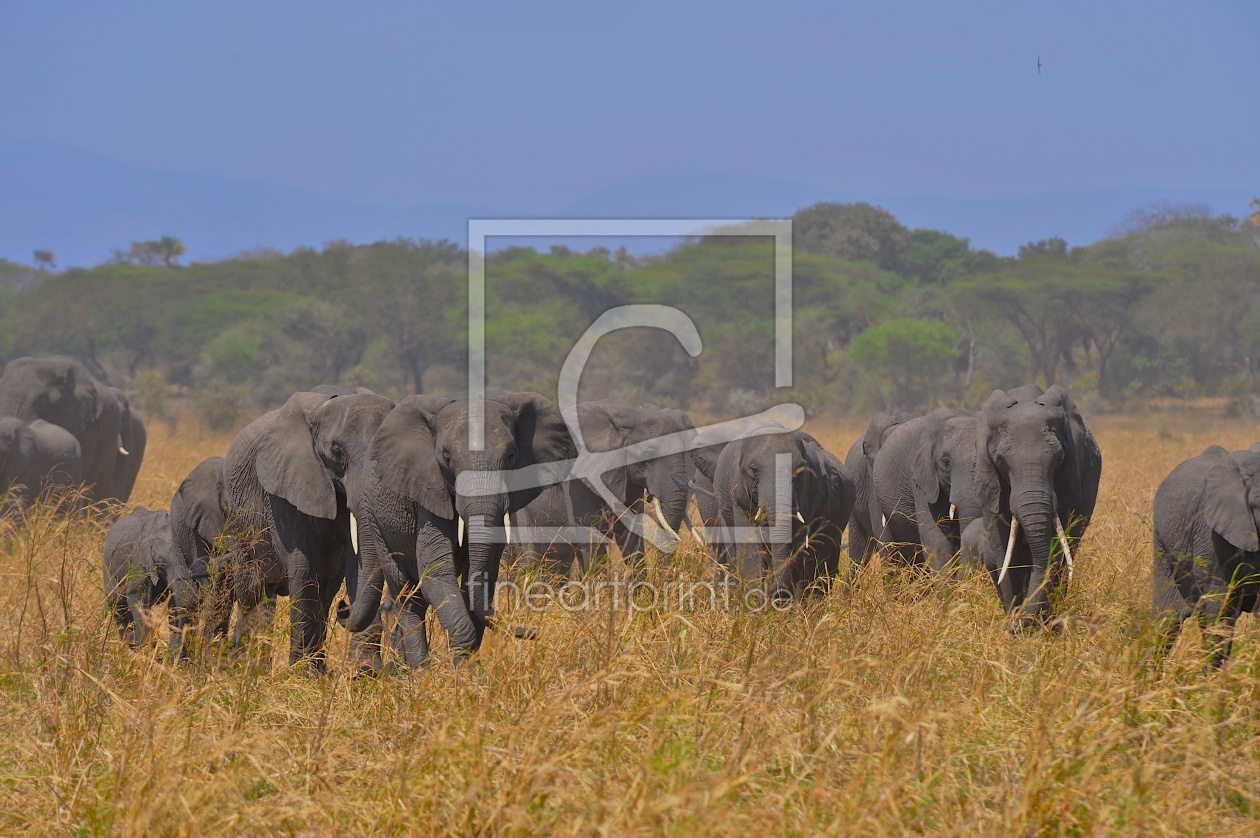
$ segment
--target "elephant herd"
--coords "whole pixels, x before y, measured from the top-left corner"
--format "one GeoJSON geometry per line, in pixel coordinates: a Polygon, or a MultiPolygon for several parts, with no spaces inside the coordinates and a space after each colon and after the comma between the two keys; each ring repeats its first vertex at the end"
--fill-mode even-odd
{"type": "Polygon", "coordinates": [[[42,492],[81,486],[86,502],[111,501],[125,503],[132,493],[144,456],[148,436],[142,419],[132,411],[125,393],[94,378],[81,363],[65,358],[19,358],[7,364],[0,375],[0,514],[36,499],[42,492]]]}
{"type": "MultiPolygon", "coordinates": [[[[198,619],[206,634],[226,634],[235,607],[237,641],[249,616],[283,595],[290,599],[290,660],[322,670],[330,612],[349,632],[361,665],[372,672],[380,666],[379,642],[388,642],[406,666],[421,667],[430,655],[426,613],[432,608],[458,663],[476,652],[494,621],[495,594],[502,562],[532,556],[542,568],[567,576],[587,574],[615,543],[630,578],[642,574],[646,519],[668,554],[688,528],[712,558],[719,578],[753,586],[779,602],[820,595],[839,571],[845,528],[850,558],[860,566],[878,552],[892,565],[944,576],[971,565],[988,573],[1013,629],[1050,624],[1074,573],[1073,554],[1094,513],[1102,465],[1100,449],[1066,390],[1058,386],[994,391],[979,412],[941,408],[923,416],[878,414],[842,461],[792,421],[763,418],[699,429],[680,410],[593,400],[562,410],[545,397],[530,392],[408,396],[397,402],[371,391],[322,385],[259,417],[238,433],[226,454],[200,463],[177,488],[168,512],[140,508],[114,523],[105,542],[104,583],[110,607],[126,639],[139,644],[149,631],[148,610],[167,598],[173,653],[183,654],[185,629],[198,619]]],[[[1190,615],[1219,630],[1212,660],[1228,656],[1231,622],[1260,599],[1260,449],[1240,453],[1214,448],[1174,469],[1156,494],[1154,602],[1169,641],[1190,615]]],[[[94,498],[129,495],[144,445],[143,423],[74,361],[21,359],[0,375],[0,404],[34,433],[63,418],[58,456],[22,474],[75,473],[94,498]],[[106,447],[116,454],[108,470],[98,460],[106,447]]],[[[0,469],[14,460],[0,448],[0,469]]]]}

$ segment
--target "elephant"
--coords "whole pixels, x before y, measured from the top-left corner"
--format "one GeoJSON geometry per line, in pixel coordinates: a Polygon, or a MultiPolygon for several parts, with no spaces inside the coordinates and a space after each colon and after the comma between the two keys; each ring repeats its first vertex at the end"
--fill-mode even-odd
{"type": "Polygon", "coordinates": [[[149,635],[148,612],[161,601],[170,599],[170,648],[177,655],[182,647],[183,628],[196,600],[195,586],[186,566],[180,560],[172,542],[170,511],[154,511],[141,506],[113,523],[106,536],[104,548],[104,586],[107,604],[117,623],[123,637],[134,647],[144,643],[149,635]]]}
{"type": "Polygon", "coordinates": [[[1058,593],[1065,589],[1073,574],[1072,544],[1082,538],[1092,518],[1102,469],[1102,454],[1067,391],[1057,384],[1044,391],[1032,384],[1007,392],[995,390],[986,401],[977,424],[974,482],[981,513],[963,532],[962,554],[980,561],[990,574],[1013,629],[1052,622],[1058,593]],[[1059,541],[1058,553],[1052,554],[1052,541],[1059,541]]]}
{"type": "MultiPolygon", "coordinates": [[[[226,566],[215,567],[216,559],[221,559],[225,552],[229,503],[225,478],[225,458],[212,456],[195,467],[179,486],[171,502],[170,515],[171,536],[175,553],[181,566],[188,569],[189,575],[200,588],[207,580],[216,579],[222,584],[210,592],[212,600],[206,610],[211,617],[211,628],[215,634],[226,634],[231,614],[232,595],[226,566]]],[[[206,599],[204,589],[201,598],[206,599]]]]}
{"type": "Polygon", "coordinates": [[[348,568],[356,565],[353,509],[362,505],[363,478],[371,439],[394,405],[390,399],[371,393],[337,396],[305,392],[295,394],[281,407],[251,422],[236,437],[224,462],[229,525],[232,535],[230,566],[234,596],[246,613],[267,596],[288,595],[290,599],[290,663],[305,660],[314,672],[325,669],[324,647],[329,609],[348,568]]]}
{"type": "Polygon", "coordinates": [[[1171,646],[1187,617],[1196,617],[1210,639],[1209,663],[1219,668],[1230,656],[1234,623],[1241,612],[1255,612],[1260,601],[1260,442],[1247,450],[1231,453],[1219,446],[1211,446],[1199,455],[1178,465],[1162,482],[1154,497],[1153,584],[1153,611],[1163,631],[1163,649],[1171,646]]]}
{"type": "Polygon", "coordinates": [[[107,388],[107,392],[122,404],[122,426],[120,432],[120,446],[112,473],[109,494],[123,503],[127,502],[133,493],[147,447],[147,429],[141,417],[130,408],[130,402],[123,393],[115,388],[107,388]]]}
{"type": "Polygon", "coordinates": [[[943,571],[959,551],[962,531],[981,514],[973,483],[977,416],[973,412],[950,408],[939,408],[924,416],[910,419],[890,427],[884,435],[872,468],[872,481],[883,525],[879,540],[890,547],[903,562],[918,564],[925,562],[934,571],[943,571]]]}
{"type": "Polygon", "coordinates": [[[80,445],[73,435],[59,426],[37,419],[30,422],[11,417],[0,417],[0,513],[21,502],[35,499],[46,486],[67,487],[77,485],[82,479],[83,462],[80,445]]]}
{"type": "Polygon", "coordinates": [[[862,437],[853,444],[845,457],[845,471],[855,483],[856,497],[853,511],[848,524],[848,546],[850,557],[858,563],[863,563],[873,555],[879,545],[877,539],[883,528],[883,520],[873,482],[873,464],[886,435],[898,425],[915,418],[915,414],[905,413],[894,415],[879,412],[871,421],[862,437]]]}
{"type": "Polygon", "coordinates": [[[510,516],[509,545],[504,552],[513,562],[532,561],[536,567],[546,572],[566,577],[582,577],[591,569],[596,543],[602,543],[604,536],[594,534],[604,528],[603,521],[606,504],[582,479],[571,479],[558,484],[544,487],[536,499],[510,516]],[[559,528],[576,528],[575,535],[543,538],[529,535],[541,529],[545,532],[559,528]]]}
{"type": "Polygon", "coordinates": [[[719,553],[723,566],[747,579],[768,579],[771,596],[776,599],[798,598],[816,582],[828,580],[837,573],[844,527],[852,512],[857,491],[839,459],[826,450],[809,434],[768,423],[753,428],[723,447],[715,475],[722,543],[719,553]],[[736,530],[759,526],[761,545],[755,546],[736,530]]]}
{"type": "Polygon", "coordinates": [[[492,625],[495,593],[506,533],[499,525],[539,496],[542,480],[517,479],[522,469],[552,463],[564,473],[577,450],[561,412],[552,402],[535,392],[485,394],[481,415],[474,414],[474,401],[466,394],[458,396],[415,395],[404,398],[382,422],[370,444],[371,483],[364,506],[356,513],[359,550],[357,579],[346,578],[351,600],[343,622],[351,632],[365,631],[377,610],[386,586],[396,603],[398,632],[408,666],[424,666],[430,651],[424,616],[431,605],[449,639],[455,663],[462,663],[480,648],[486,628],[492,625]],[[479,424],[482,444],[476,447],[470,433],[479,424]]]}
{"type": "MultiPolygon", "coordinates": [[[[678,452],[623,462],[599,475],[602,482],[627,510],[618,517],[596,488],[582,480],[571,480],[544,489],[537,499],[515,515],[519,527],[555,527],[559,525],[597,526],[616,542],[628,571],[639,571],[644,557],[643,537],[626,524],[625,515],[651,514],[677,546],[678,532],[687,518],[688,488],[673,476],[690,472],[688,449],[697,429],[684,412],[651,405],[635,407],[607,399],[580,403],[564,412],[564,419],[581,433],[582,444],[593,454],[624,451],[633,446],[652,456],[654,441],[678,435],[678,452]]],[[[576,544],[548,544],[543,556],[564,553],[557,563],[562,573],[575,560],[582,562],[583,572],[590,564],[590,551],[576,544]]]]}
{"type": "Polygon", "coordinates": [[[41,419],[66,429],[79,440],[83,461],[83,480],[90,500],[116,500],[124,502],[128,499],[128,476],[139,471],[142,452],[132,452],[125,446],[124,433],[133,419],[129,405],[121,392],[96,381],[80,362],[60,357],[37,358],[24,357],[11,361],[0,375],[0,414],[30,421],[41,419]],[[120,456],[136,458],[120,468],[118,461],[120,456]],[[116,470],[121,487],[115,487],[116,470]]]}

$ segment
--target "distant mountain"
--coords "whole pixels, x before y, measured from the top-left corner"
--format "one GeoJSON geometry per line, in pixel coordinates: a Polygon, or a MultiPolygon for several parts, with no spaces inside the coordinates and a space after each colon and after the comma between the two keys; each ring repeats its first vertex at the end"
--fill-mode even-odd
{"type": "MultiPolygon", "coordinates": [[[[333,239],[367,242],[396,237],[447,238],[464,244],[468,217],[693,218],[786,217],[816,201],[867,201],[886,208],[908,226],[940,229],[971,239],[973,245],[1009,255],[1027,242],[1059,235],[1075,246],[1102,238],[1131,210],[1157,200],[1202,202],[1221,212],[1243,215],[1251,196],[1244,191],[1177,191],[1118,188],[1014,198],[968,199],[921,196],[884,196],[850,193],[774,178],[710,173],[683,173],[636,179],[604,188],[566,206],[510,208],[473,204],[434,203],[399,209],[369,205],[293,188],[200,175],[158,171],[122,164],[98,155],[43,141],[0,139],[0,256],[29,265],[34,248],[53,250],[61,267],[96,264],[109,258],[113,248],[125,249],[134,241],[175,234],[186,243],[188,260],[205,261],[260,247],[287,251],[302,245],[318,247],[333,239]]],[[[615,247],[619,241],[560,239],[495,240],[491,245],[560,243],[583,248],[601,244],[615,247]]],[[[673,240],[640,240],[629,248],[638,253],[664,250],[673,240]]]]}
{"type": "Polygon", "coordinates": [[[567,206],[561,212],[578,217],[690,217],[703,218],[788,217],[801,208],[820,201],[867,202],[883,207],[909,227],[939,229],[970,240],[974,247],[990,249],[1001,255],[1014,255],[1021,244],[1057,236],[1074,245],[1087,245],[1108,235],[1130,211],[1158,200],[1204,203],[1221,213],[1243,216],[1251,196],[1244,190],[1163,190],[1136,188],[1112,188],[1012,198],[975,199],[903,195],[877,195],[835,191],[800,183],[752,176],[688,173],[631,180],[599,191],[567,206]]]}
{"type": "Polygon", "coordinates": [[[502,215],[502,210],[488,206],[432,204],[401,210],[359,204],[339,198],[271,184],[243,182],[209,176],[158,171],[125,165],[100,156],[47,142],[0,140],[0,257],[29,264],[34,248],[49,249],[56,254],[59,267],[92,265],[109,259],[113,248],[127,249],[131,242],[168,234],[180,237],[188,248],[187,259],[197,261],[223,258],[248,249],[263,247],[286,251],[305,245],[318,247],[334,239],[368,242],[393,237],[444,238],[464,242],[468,217],[502,215]]]}

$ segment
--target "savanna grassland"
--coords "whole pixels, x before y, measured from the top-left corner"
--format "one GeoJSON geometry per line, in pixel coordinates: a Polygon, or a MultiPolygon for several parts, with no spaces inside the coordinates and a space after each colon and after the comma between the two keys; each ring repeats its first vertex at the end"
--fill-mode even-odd
{"type": "MultiPolygon", "coordinates": [[[[1212,443],[1244,448],[1260,435],[1255,422],[1163,414],[1094,420],[1106,463],[1096,521],[1079,549],[1075,583],[1063,607],[1070,623],[1059,635],[1010,636],[988,579],[930,583],[870,566],[818,601],[780,613],[670,607],[640,612],[610,609],[504,614],[505,621],[538,626],[533,642],[492,634],[472,665],[455,670],[437,629],[433,666],[415,674],[353,679],[344,631],[333,628],[330,674],[314,679],[288,667],[285,620],[249,655],[200,648],[187,665],[170,665],[158,647],[133,652],[120,641],[102,606],[100,520],[64,520],[40,511],[0,526],[0,832],[38,834],[626,833],[1255,834],[1260,827],[1260,634],[1252,617],[1242,619],[1234,657],[1222,672],[1204,673],[1196,629],[1186,631],[1162,672],[1149,668],[1150,504],[1156,485],[1175,464],[1212,443]]],[[[185,473],[203,457],[227,450],[227,436],[155,432],[134,501],[163,508],[185,473]]],[[[809,429],[841,455],[860,431],[858,424],[815,422],[809,429]]],[[[693,547],[656,577],[709,578],[693,547]]]]}

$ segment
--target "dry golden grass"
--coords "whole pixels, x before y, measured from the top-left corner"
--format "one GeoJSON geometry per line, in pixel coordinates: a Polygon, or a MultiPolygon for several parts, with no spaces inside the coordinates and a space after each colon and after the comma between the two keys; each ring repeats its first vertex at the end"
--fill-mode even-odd
{"type": "MultiPolygon", "coordinates": [[[[7,833],[611,833],[1255,834],[1260,808],[1260,637],[1253,618],[1243,618],[1234,658],[1222,672],[1203,672],[1197,632],[1187,631],[1162,672],[1147,670],[1151,497],[1172,466],[1214,442],[1242,448],[1258,435],[1253,424],[1162,416],[1096,421],[1105,462],[1100,508],[1077,561],[1077,582],[1064,607],[1072,622],[1059,636],[1010,636],[991,585],[982,578],[932,585],[869,569],[822,600],[784,613],[675,609],[504,614],[504,621],[537,625],[532,643],[491,634],[473,666],[452,669],[439,631],[432,667],[416,674],[354,680],[346,663],[346,634],[334,628],[330,674],[314,680],[288,668],[283,619],[271,633],[269,649],[251,658],[209,653],[181,667],[163,663],[160,649],[128,650],[106,617],[101,586],[102,523],[36,514],[0,525],[0,831],[7,833]]],[[[135,500],[163,508],[181,477],[202,457],[226,451],[227,438],[165,435],[157,429],[135,500]]],[[[842,456],[861,428],[815,422],[811,430],[842,456]]],[[[708,578],[697,556],[689,554],[672,574],[708,578]]]]}

